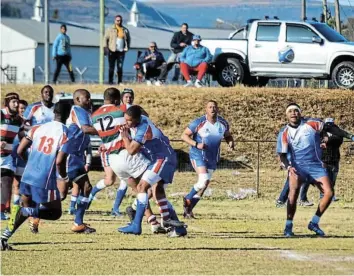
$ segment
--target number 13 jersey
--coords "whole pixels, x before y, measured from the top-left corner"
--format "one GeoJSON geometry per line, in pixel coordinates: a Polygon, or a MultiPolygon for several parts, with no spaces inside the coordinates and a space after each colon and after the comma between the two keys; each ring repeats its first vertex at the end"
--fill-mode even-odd
{"type": "Polygon", "coordinates": [[[102,106],[92,114],[93,127],[97,130],[100,137],[106,149],[108,154],[115,153],[119,153],[120,150],[124,148],[124,144],[119,131],[120,127],[126,124],[124,113],[127,109],[126,105],[116,106],[112,104],[108,104],[102,106]]]}
{"type": "Polygon", "coordinates": [[[56,121],[52,121],[39,126],[34,126],[27,134],[26,138],[32,141],[31,150],[28,159],[27,165],[24,171],[21,181],[27,184],[38,187],[43,189],[47,189],[55,183],[56,185],[56,159],[57,153],[68,140],[68,130],[66,126],[61,123],[56,121]]]}

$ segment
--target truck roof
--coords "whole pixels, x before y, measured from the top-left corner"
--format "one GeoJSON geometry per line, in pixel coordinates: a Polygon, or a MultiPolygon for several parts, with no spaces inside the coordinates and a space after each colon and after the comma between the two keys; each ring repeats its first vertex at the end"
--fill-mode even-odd
{"type": "Polygon", "coordinates": [[[323,23],[315,21],[305,21],[287,20],[267,19],[255,19],[257,20],[252,20],[252,24],[253,22],[270,23],[285,23],[302,24],[306,24],[310,25],[315,24],[326,24],[324,23],[323,23]]]}

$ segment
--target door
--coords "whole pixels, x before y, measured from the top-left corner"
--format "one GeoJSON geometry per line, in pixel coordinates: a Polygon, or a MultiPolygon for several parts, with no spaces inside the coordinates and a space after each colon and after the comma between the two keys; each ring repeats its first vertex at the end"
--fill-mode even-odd
{"type": "Polygon", "coordinates": [[[263,73],[268,72],[279,72],[281,68],[281,63],[279,63],[278,58],[279,39],[281,24],[274,22],[260,22],[258,24],[255,37],[249,38],[249,46],[248,51],[249,55],[250,69],[251,72],[259,72],[263,73]]]}
{"type": "Polygon", "coordinates": [[[326,71],[326,65],[328,53],[325,40],[321,38],[317,32],[306,25],[300,24],[294,24],[286,23],[286,37],[285,42],[282,48],[284,52],[291,49],[293,55],[289,61],[283,62],[283,68],[284,72],[311,76],[324,74],[326,71]]]}

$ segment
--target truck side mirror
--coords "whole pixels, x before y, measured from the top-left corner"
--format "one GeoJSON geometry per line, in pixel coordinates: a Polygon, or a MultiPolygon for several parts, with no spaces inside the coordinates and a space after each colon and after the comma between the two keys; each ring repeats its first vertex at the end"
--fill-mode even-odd
{"type": "Polygon", "coordinates": [[[312,38],[312,42],[315,43],[322,44],[323,43],[323,39],[318,36],[313,36],[312,38]]]}

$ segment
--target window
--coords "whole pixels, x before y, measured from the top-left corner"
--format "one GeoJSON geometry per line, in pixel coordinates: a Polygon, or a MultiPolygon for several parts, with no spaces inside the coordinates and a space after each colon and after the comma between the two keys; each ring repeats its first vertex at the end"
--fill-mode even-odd
{"type": "Polygon", "coordinates": [[[314,36],[317,37],[319,36],[309,28],[305,26],[295,25],[287,25],[286,40],[288,42],[307,43],[312,43],[312,39],[314,36]]]}
{"type": "Polygon", "coordinates": [[[326,24],[320,23],[313,23],[312,26],[316,28],[316,30],[320,32],[325,38],[331,42],[345,42],[348,40],[326,24]]]}
{"type": "Polygon", "coordinates": [[[256,38],[257,41],[274,41],[274,42],[278,41],[278,39],[280,31],[280,25],[278,24],[259,24],[258,26],[256,38]]]}

